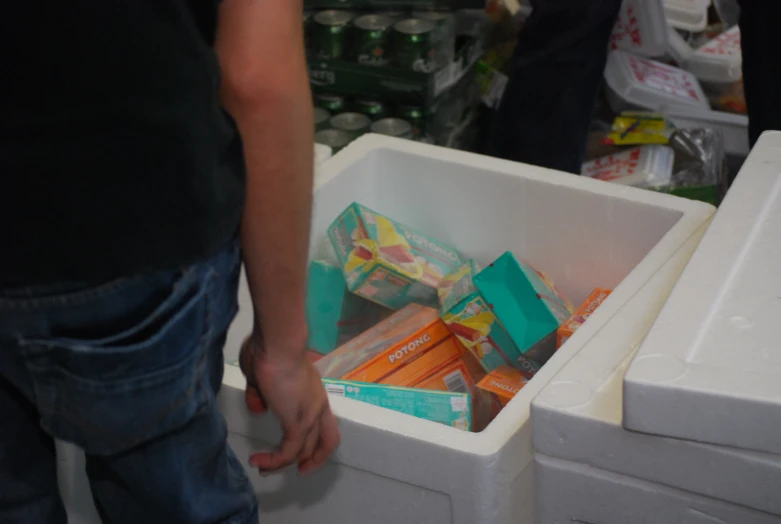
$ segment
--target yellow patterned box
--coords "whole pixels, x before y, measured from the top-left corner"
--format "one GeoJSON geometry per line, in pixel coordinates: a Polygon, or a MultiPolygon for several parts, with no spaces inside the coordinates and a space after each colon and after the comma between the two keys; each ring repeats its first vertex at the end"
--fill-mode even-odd
{"type": "Polygon", "coordinates": [[[437,307],[437,287],[441,279],[462,264],[461,255],[452,248],[358,204],[354,203],[349,206],[330,227],[328,233],[344,272],[348,288],[351,292],[389,308],[399,310],[412,302],[432,307],[437,307]]]}

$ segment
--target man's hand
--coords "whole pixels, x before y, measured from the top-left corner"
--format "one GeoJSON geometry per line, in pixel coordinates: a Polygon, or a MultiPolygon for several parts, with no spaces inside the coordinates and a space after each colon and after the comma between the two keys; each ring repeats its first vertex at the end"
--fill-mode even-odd
{"type": "Polygon", "coordinates": [[[336,417],[332,414],[320,377],[310,360],[299,351],[267,353],[254,335],[246,340],[240,353],[240,366],[247,379],[246,400],[248,408],[255,413],[262,413],[269,409],[278,419],[285,435],[277,451],[266,453],[257,453],[250,458],[250,464],[264,472],[275,471],[297,462],[300,474],[307,474],[323,465],[326,460],[339,444],[340,437],[336,417]],[[295,354],[294,358],[284,357],[288,354],[295,354]]]}

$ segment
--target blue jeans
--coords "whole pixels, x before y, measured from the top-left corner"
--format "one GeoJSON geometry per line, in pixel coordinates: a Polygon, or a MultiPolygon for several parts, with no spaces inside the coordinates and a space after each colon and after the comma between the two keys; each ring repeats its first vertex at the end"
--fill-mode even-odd
{"type": "Polygon", "coordinates": [[[215,256],[188,267],[125,278],[97,286],[73,284],[0,291],[0,521],[4,524],[65,524],[65,513],[58,493],[53,436],[74,443],[84,449],[92,496],[104,523],[258,523],[257,502],[244,470],[227,444],[227,428],[214,403],[223,373],[222,349],[229,325],[236,312],[240,254],[238,242],[234,241],[215,256]]]}

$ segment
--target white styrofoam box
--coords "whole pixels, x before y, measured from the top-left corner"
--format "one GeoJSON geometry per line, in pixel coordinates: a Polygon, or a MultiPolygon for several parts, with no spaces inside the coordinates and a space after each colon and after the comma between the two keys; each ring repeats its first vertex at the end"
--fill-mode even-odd
{"type": "Polygon", "coordinates": [[[327,160],[332,156],[332,150],[330,147],[320,144],[315,144],[314,155],[314,164],[316,167],[320,165],[327,160]]]}
{"type": "Polygon", "coordinates": [[[647,435],[628,431],[622,427],[622,384],[625,371],[707,228],[705,224],[665,265],[639,293],[637,298],[616,314],[613,320],[582,346],[581,350],[551,381],[533,401],[531,410],[534,450],[545,455],[575,462],[774,514],[781,515],[781,500],[778,496],[778,487],[781,483],[781,456],[647,435]]]}
{"type": "Polygon", "coordinates": [[[707,11],[710,4],[710,0],[664,0],[665,15],[670,26],[679,29],[695,32],[703,31],[707,25],[707,11]]]}
{"type": "Polygon", "coordinates": [[[662,106],[680,106],[707,109],[711,106],[697,79],[690,73],[679,68],[648,59],[642,58],[617,49],[609,54],[605,71],[605,78],[607,85],[607,98],[612,109],[617,112],[638,107],[655,110],[662,106]]]}
{"type": "MultiPolygon", "coordinates": [[[[418,504],[426,504],[425,517],[411,522],[484,523],[499,524],[531,521],[532,505],[523,502],[532,456],[529,410],[531,400],[552,376],[576,354],[582,345],[635,297],[638,292],[664,264],[712,216],[712,206],[652,192],[595,181],[545,169],[399,139],[366,134],[325,163],[315,194],[312,258],[333,257],[325,229],[349,203],[356,201],[457,247],[467,256],[486,264],[508,249],[551,275],[559,288],[575,302],[582,302],[596,286],[616,289],[600,308],[601,318],[593,319],[546,364],[485,431],[476,435],[345,398],[330,398],[341,424],[343,443],[326,470],[305,481],[292,475],[280,484],[276,478],[255,479],[263,492],[278,490],[279,505],[268,509],[266,517],[278,523],[336,522],[356,500],[367,500],[380,490],[388,496],[373,499],[372,524],[397,523],[396,513],[401,511],[395,492],[414,493],[418,504]],[[324,486],[316,497],[308,492],[313,483],[324,486]]],[[[251,417],[244,406],[244,380],[238,368],[226,366],[220,404],[232,433],[249,439],[253,446],[266,446],[278,441],[279,433],[271,417],[251,417]]],[[[225,355],[252,328],[250,309],[244,301],[225,355]]]]}
{"type": "Polygon", "coordinates": [[[742,65],[741,38],[739,26],[734,27],[725,31],[699,48],[686,60],[682,63],[682,67],[693,74],[702,82],[724,86],[728,86],[742,78],[742,65]]]}
{"type": "Polygon", "coordinates": [[[674,158],[674,150],[670,147],[659,145],[645,145],[624,150],[592,160],[583,164],[581,174],[588,177],[604,181],[637,187],[660,187],[669,185],[672,174],[674,158]]]}
{"type": "Polygon", "coordinates": [[[693,55],[694,50],[676,29],[668,26],[668,45],[667,54],[679,65],[684,63],[693,55]]]}
{"type": "Polygon", "coordinates": [[[726,153],[746,157],[749,153],[749,139],[748,116],[705,109],[701,109],[677,107],[663,107],[658,110],[676,127],[682,129],[705,128],[719,129],[724,139],[724,149],[726,153]]]}
{"type": "Polygon", "coordinates": [[[611,38],[611,48],[627,50],[640,55],[652,57],[665,55],[668,45],[668,27],[666,22],[662,0],[623,0],[621,7],[611,38]]]}
{"type": "Polygon", "coordinates": [[[591,467],[538,454],[535,458],[535,465],[537,484],[537,524],[579,523],[584,524],[650,524],[780,524],[781,517],[749,509],[719,500],[698,495],[591,467]]]}
{"type": "Polygon", "coordinates": [[[626,374],[624,385],[624,426],[636,431],[767,452],[781,454],[781,344],[778,332],[781,316],[781,169],[781,132],[766,132],[757,142],[693,257],[626,374]]]}

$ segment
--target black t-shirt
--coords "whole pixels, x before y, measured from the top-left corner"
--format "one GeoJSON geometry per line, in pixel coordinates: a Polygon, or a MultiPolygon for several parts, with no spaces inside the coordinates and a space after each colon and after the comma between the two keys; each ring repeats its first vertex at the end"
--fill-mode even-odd
{"type": "Polygon", "coordinates": [[[213,48],[219,0],[127,0],[21,1],[0,2],[0,283],[0,287],[67,282],[91,282],[186,264],[217,251],[237,231],[244,201],[245,175],[241,142],[232,121],[218,101],[219,67],[213,48]]]}

